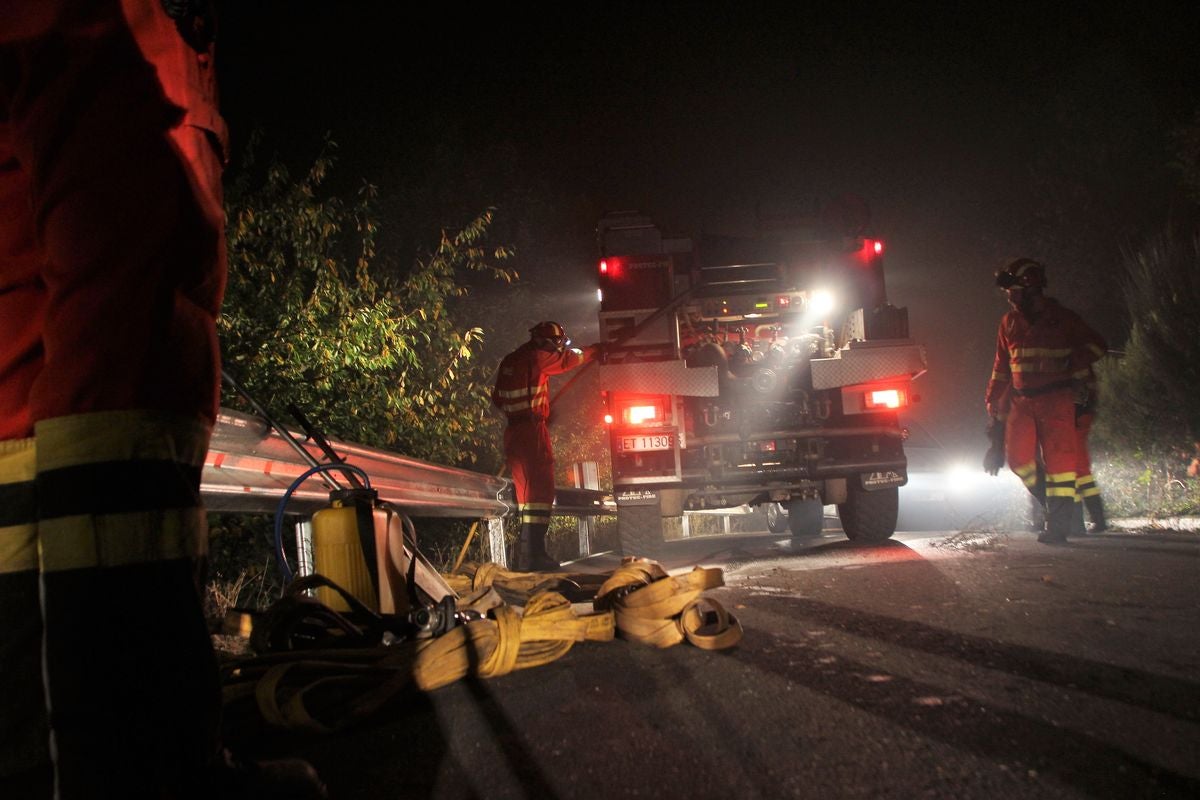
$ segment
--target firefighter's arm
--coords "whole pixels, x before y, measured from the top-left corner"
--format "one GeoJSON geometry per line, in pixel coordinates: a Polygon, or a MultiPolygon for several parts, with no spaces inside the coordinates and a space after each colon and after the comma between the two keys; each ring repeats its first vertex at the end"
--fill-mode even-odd
{"type": "Polygon", "coordinates": [[[1071,377],[1086,381],[1088,376],[1089,368],[1107,352],[1107,344],[1104,338],[1084,322],[1081,318],[1076,315],[1073,321],[1072,337],[1074,342],[1070,359],[1071,377]]]}
{"type": "Polygon", "coordinates": [[[575,348],[567,348],[562,354],[543,351],[538,352],[539,367],[542,373],[548,375],[555,375],[567,372],[587,362],[596,358],[599,352],[599,345],[591,345],[583,349],[575,348]]]}

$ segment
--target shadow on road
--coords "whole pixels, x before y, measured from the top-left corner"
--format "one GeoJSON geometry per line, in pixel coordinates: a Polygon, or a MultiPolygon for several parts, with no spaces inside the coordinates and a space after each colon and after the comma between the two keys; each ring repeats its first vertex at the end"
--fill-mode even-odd
{"type": "Polygon", "coordinates": [[[942,629],[921,623],[849,608],[807,598],[755,597],[756,608],[794,616],[801,616],[855,635],[962,661],[1047,683],[1080,690],[1103,698],[1136,705],[1189,722],[1200,721],[1200,683],[1030,647],[942,629]]]}
{"type": "MultiPolygon", "coordinates": [[[[758,630],[750,629],[733,657],[932,738],[1003,763],[1025,763],[1095,796],[1127,797],[1146,796],[1150,786],[1156,797],[1200,797],[1200,781],[1145,761],[1095,737],[973,699],[948,694],[944,687],[890,674],[871,681],[881,671],[877,665],[862,663],[758,630]]],[[[775,614],[799,616],[860,636],[974,664],[1140,706],[1187,721],[1200,719],[1200,684],[940,629],[922,624],[801,598],[756,596],[755,608],[775,614]]]]}

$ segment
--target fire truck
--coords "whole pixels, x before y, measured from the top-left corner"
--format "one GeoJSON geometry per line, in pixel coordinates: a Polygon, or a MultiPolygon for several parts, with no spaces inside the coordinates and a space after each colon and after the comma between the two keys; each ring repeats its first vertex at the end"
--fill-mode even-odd
{"type": "Polygon", "coordinates": [[[909,338],[907,310],[887,302],[883,268],[884,242],[864,235],[862,221],[850,223],[820,211],[754,225],[750,234],[667,238],[648,216],[633,211],[606,215],[598,224],[600,327],[607,351],[598,369],[605,402],[620,545],[624,554],[654,556],[661,552],[665,520],[688,511],[774,504],[785,512],[792,537],[820,535],[826,505],[836,505],[845,536],[856,542],[879,542],[892,536],[896,527],[899,488],[907,481],[900,414],[917,400],[912,382],[926,370],[925,348],[909,338]]]}

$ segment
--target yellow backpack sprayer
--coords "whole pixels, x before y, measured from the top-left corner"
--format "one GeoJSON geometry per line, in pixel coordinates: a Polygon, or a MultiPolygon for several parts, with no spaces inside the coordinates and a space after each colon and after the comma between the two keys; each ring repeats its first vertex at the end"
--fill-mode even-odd
{"type": "MultiPolygon", "coordinates": [[[[311,452],[277,421],[226,372],[222,372],[224,380],[311,466],[285,492],[275,513],[275,547],[277,562],[286,584],[296,577],[287,562],[282,541],[282,527],[288,501],[297,488],[316,474],[330,487],[329,505],[312,514],[311,527],[313,571],[344,590],[359,606],[377,614],[404,615],[436,605],[447,597],[456,598],[455,592],[417,550],[411,521],[395,508],[380,500],[364,471],[344,461],[294,404],[287,407],[308,438],[329,461],[321,464],[311,452]],[[331,475],[340,472],[349,486],[343,486],[331,475]]],[[[351,604],[340,592],[320,581],[312,586],[319,601],[335,611],[351,611],[351,604]]]]}

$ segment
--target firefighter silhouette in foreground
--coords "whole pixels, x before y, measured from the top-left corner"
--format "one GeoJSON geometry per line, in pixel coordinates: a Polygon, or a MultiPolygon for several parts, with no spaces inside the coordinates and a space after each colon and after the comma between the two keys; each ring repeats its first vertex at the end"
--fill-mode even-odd
{"type": "Polygon", "coordinates": [[[1080,532],[1075,528],[1078,461],[1076,406],[1087,402],[1087,383],[1091,365],[1105,353],[1107,343],[1076,314],[1042,293],[1047,284],[1044,265],[1024,257],[1010,263],[996,275],[996,285],[1005,290],[1011,308],[1000,321],[993,372],[984,396],[994,443],[984,467],[995,475],[998,432],[1003,431],[1003,446],[1009,466],[1045,510],[1046,525],[1037,540],[1048,543],[1063,543],[1070,534],[1080,532]]]}
{"type": "Polygon", "coordinates": [[[596,344],[583,349],[572,348],[562,324],[548,321],[539,323],[530,329],[531,339],[501,360],[492,396],[493,403],[506,415],[507,425],[504,436],[504,452],[515,490],[521,524],[515,555],[515,567],[522,570],[539,571],[557,570],[560,565],[546,552],[545,539],[555,495],[553,454],[548,428],[550,409],[548,377],[570,371],[597,357],[600,347],[596,344]]]}
{"type": "Polygon", "coordinates": [[[0,798],[199,797],[325,796],[320,782],[307,764],[233,765],[218,741],[220,694],[216,664],[196,582],[207,547],[206,519],[198,486],[217,406],[220,374],[216,324],[225,282],[221,167],[226,132],[216,106],[209,3],[150,0],[27,0],[5,4],[0,36],[0,313],[0,683],[0,798]]]}

